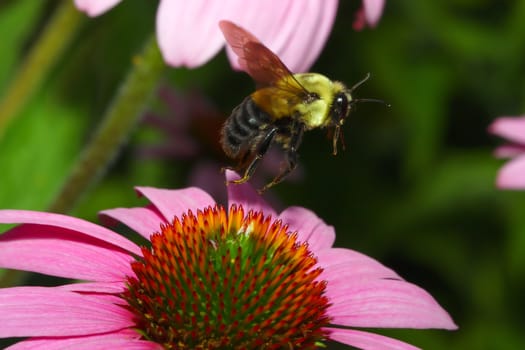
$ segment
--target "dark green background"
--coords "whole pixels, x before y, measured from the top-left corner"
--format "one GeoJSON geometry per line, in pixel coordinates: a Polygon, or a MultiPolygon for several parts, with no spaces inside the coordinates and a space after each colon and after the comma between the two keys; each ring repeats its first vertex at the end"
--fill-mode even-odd
{"type": "MultiPolygon", "coordinates": [[[[501,142],[487,134],[487,125],[499,115],[518,115],[524,111],[525,53],[525,2],[488,0],[388,1],[378,28],[355,32],[351,25],[360,0],[342,0],[332,34],[313,70],[352,85],[370,71],[372,78],[356,92],[358,96],[380,98],[391,104],[390,108],[377,104],[360,104],[344,126],[346,151],[332,157],[330,139],[317,130],[306,135],[301,151],[301,179],[276,186],[270,195],[282,206],[303,205],[337,228],[337,245],[359,250],[392,267],[405,278],[425,288],[447,309],[461,329],[454,332],[430,330],[394,330],[380,331],[427,349],[517,349],[525,347],[525,301],[525,192],[498,191],[493,184],[502,161],[494,159],[491,151],[501,142]]],[[[154,29],[156,1],[126,1],[102,17],[87,20],[42,87],[12,124],[0,143],[0,207],[45,210],[64,181],[75,160],[98,123],[137,52],[154,29]]],[[[142,125],[132,136],[106,174],[85,194],[72,214],[96,221],[96,212],[105,208],[144,205],[131,189],[135,185],[175,188],[187,186],[190,169],[203,160],[216,160],[217,167],[227,163],[206,145],[197,156],[181,159],[146,159],[137,157],[137,149],[166,137],[159,131],[142,125]]],[[[57,2],[51,1],[18,0],[0,3],[0,93],[4,93],[19,61],[35,40],[57,2]]],[[[162,83],[180,91],[191,89],[202,92],[225,115],[251,91],[254,85],[246,75],[232,72],[223,51],[213,61],[195,70],[169,69],[162,83]]],[[[158,98],[150,107],[168,118],[176,118],[158,98]]],[[[190,129],[206,130],[206,122],[198,121],[190,129]]],[[[194,138],[202,145],[210,144],[198,131],[194,138]]]]}

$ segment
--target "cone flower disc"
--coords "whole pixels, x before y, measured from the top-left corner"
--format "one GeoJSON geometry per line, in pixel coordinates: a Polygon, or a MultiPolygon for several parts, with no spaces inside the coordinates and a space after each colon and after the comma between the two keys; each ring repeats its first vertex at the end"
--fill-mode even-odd
{"type": "Polygon", "coordinates": [[[136,316],[138,328],[143,330],[147,338],[161,344],[167,349],[178,347],[197,349],[254,349],[258,348],[279,349],[291,344],[304,349],[315,348],[316,343],[324,340],[326,331],[321,329],[328,324],[327,310],[328,300],[324,295],[325,283],[316,280],[322,270],[318,267],[314,269],[316,261],[308,250],[306,244],[298,245],[295,236],[288,235],[285,227],[278,221],[271,222],[269,217],[265,218],[260,212],[244,214],[242,207],[232,205],[228,215],[222,207],[209,207],[195,215],[191,211],[180,220],[176,217],[172,223],[162,226],[161,232],[151,237],[152,248],[142,248],[143,259],[131,264],[136,276],[128,279],[129,286],[124,295],[136,316]]]}

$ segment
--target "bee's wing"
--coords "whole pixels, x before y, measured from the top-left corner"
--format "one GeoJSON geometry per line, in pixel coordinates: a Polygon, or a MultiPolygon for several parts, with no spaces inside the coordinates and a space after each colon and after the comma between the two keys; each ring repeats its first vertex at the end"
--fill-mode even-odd
{"type": "Polygon", "coordinates": [[[237,55],[239,64],[256,82],[258,88],[273,87],[282,90],[281,93],[288,95],[298,95],[297,97],[305,96],[308,92],[304,88],[293,76],[291,72],[277,56],[254,36],[250,33],[232,22],[222,20],[219,25],[229,45],[237,55]]]}

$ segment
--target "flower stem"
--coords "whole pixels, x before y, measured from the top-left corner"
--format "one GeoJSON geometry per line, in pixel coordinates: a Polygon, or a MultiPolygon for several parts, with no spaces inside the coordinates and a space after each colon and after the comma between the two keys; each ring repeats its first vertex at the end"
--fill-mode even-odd
{"type": "Polygon", "coordinates": [[[141,54],[133,58],[133,64],[125,80],[113,100],[92,140],[87,144],[69,176],[49,209],[54,212],[65,213],[72,209],[80,197],[96,180],[104,171],[129,136],[154,90],[164,70],[165,66],[161,56],[154,35],[147,42],[141,54]]]}
{"type": "Polygon", "coordinates": [[[39,38],[20,65],[14,79],[6,89],[6,94],[0,102],[0,140],[6,131],[11,120],[17,116],[30,98],[40,87],[42,83],[49,73],[54,67],[74,37],[78,29],[83,22],[84,17],[74,6],[72,0],[64,0],[58,7],[39,38]]]}

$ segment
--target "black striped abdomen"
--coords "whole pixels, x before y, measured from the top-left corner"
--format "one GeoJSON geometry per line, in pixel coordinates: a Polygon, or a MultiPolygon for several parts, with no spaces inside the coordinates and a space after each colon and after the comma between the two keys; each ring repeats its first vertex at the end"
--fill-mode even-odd
{"type": "Polygon", "coordinates": [[[229,118],[226,120],[221,133],[221,142],[223,149],[228,156],[232,158],[237,158],[253,148],[259,141],[261,132],[271,121],[271,117],[265,112],[260,109],[249,96],[239,105],[233,110],[229,118]]]}

